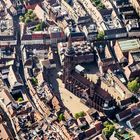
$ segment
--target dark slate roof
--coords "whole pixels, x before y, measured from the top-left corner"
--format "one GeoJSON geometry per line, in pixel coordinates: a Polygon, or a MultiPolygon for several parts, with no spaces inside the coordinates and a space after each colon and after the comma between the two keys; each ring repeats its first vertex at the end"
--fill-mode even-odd
{"type": "Polygon", "coordinates": [[[127,5],[129,4],[129,0],[116,0],[117,7],[118,6],[125,5],[127,5]]]}
{"type": "Polygon", "coordinates": [[[91,20],[90,16],[86,15],[86,16],[79,17],[78,22],[78,24],[85,23],[87,23],[91,21],[91,20]]]}
{"type": "Polygon", "coordinates": [[[85,37],[85,36],[84,32],[71,32],[70,35],[72,37],[81,37],[81,36],[85,37]]]}
{"type": "Polygon", "coordinates": [[[32,4],[36,4],[42,2],[44,0],[28,0],[28,3],[32,5],[32,4]]]}
{"type": "Polygon", "coordinates": [[[100,12],[102,16],[109,15],[113,14],[112,13],[112,9],[101,9],[100,12]]]}
{"type": "Polygon", "coordinates": [[[133,118],[129,120],[131,125],[135,128],[135,127],[139,125],[140,121],[140,114],[138,115],[133,118]]]}
{"type": "Polygon", "coordinates": [[[90,32],[88,33],[89,37],[91,35],[97,35],[99,33],[96,31],[92,31],[94,32],[90,32]]]}
{"type": "Polygon", "coordinates": [[[139,17],[136,12],[132,12],[134,13],[123,13],[124,16],[126,20],[129,19],[139,19],[139,17]]]}
{"type": "Polygon", "coordinates": [[[101,86],[96,85],[95,88],[95,90],[96,94],[105,100],[110,101],[113,99],[109,93],[105,90],[100,87],[101,86]]]}
{"type": "Polygon", "coordinates": [[[131,103],[131,98],[127,98],[129,99],[122,100],[121,103],[122,106],[126,105],[130,103],[131,103]]]}
{"type": "Polygon", "coordinates": [[[105,34],[107,35],[116,34],[127,33],[126,28],[119,28],[115,29],[105,30],[105,34]]]}
{"type": "Polygon", "coordinates": [[[74,78],[82,83],[87,86],[90,86],[91,84],[91,82],[86,78],[75,72],[73,72],[72,75],[74,78]]]}
{"type": "Polygon", "coordinates": [[[125,8],[127,7],[123,7],[119,8],[120,12],[123,12],[134,11],[134,10],[133,6],[128,6],[130,7],[125,8]]]}
{"type": "Polygon", "coordinates": [[[128,116],[132,114],[131,109],[127,109],[123,111],[118,114],[120,119],[127,118],[128,116]]]}
{"type": "Polygon", "coordinates": [[[16,40],[16,36],[12,35],[14,36],[10,36],[6,35],[8,36],[0,36],[0,40],[16,40]]]}

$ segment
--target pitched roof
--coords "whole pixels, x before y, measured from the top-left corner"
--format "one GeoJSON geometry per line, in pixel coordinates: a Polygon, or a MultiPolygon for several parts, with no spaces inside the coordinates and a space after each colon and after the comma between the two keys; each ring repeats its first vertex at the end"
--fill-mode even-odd
{"type": "Polygon", "coordinates": [[[102,122],[95,122],[95,125],[96,131],[101,131],[103,129],[103,125],[102,122]]]}
{"type": "Polygon", "coordinates": [[[95,90],[97,94],[98,95],[102,98],[103,98],[109,101],[113,99],[109,93],[105,90],[100,87],[101,86],[96,85],[95,88],[95,90]]]}
{"type": "Polygon", "coordinates": [[[11,65],[8,76],[9,83],[11,87],[15,86],[15,84],[22,85],[23,83],[23,82],[20,76],[18,75],[20,74],[18,74],[14,71],[12,66],[11,65]]]}
{"type": "Polygon", "coordinates": [[[138,125],[140,124],[140,114],[131,119],[129,121],[132,127],[133,128],[134,128],[138,125]]]}
{"type": "Polygon", "coordinates": [[[91,85],[91,82],[86,78],[75,72],[73,72],[72,75],[73,77],[82,83],[87,86],[91,85]]]}
{"type": "Polygon", "coordinates": [[[137,108],[140,108],[140,100],[137,104],[137,108]]]}
{"type": "Polygon", "coordinates": [[[117,114],[116,115],[117,118],[117,115],[120,121],[125,119],[132,115],[131,109],[129,108],[128,108],[123,111],[117,114]]]}
{"type": "Polygon", "coordinates": [[[125,99],[126,98],[132,97],[132,94],[128,89],[118,78],[119,77],[114,76],[112,77],[113,79],[119,86],[125,94],[126,95],[125,99]]]}
{"type": "Polygon", "coordinates": [[[61,110],[60,109],[60,105],[58,100],[56,96],[54,96],[52,100],[52,104],[57,111],[61,110]]]}
{"type": "Polygon", "coordinates": [[[131,103],[131,98],[126,98],[128,99],[122,100],[120,102],[121,106],[125,106],[131,103]]]}
{"type": "Polygon", "coordinates": [[[9,130],[6,126],[5,124],[0,124],[0,138],[7,140],[10,139],[14,139],[11,134],[9,130]]]}
{"type": "Polygon", "coordinates": [[[4,89],[3,89],[0,94],[0,98],[3,98],[4,102],[4,103],[6,106],[13,102],[15,102],[15,101],[11,95],[8,90],[4,89]]]}
{"type": "Polygon", "coordinates": [[[85,130],[85,134],[87,138],[91,136],[96,134],[96,129],[97,128],[93,127],[91,128],[86,131],[85,130]]]}

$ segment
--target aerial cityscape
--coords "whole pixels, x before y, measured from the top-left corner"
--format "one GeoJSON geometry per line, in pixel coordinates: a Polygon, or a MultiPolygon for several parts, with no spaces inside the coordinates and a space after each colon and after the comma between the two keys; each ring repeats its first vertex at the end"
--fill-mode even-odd
{"type": "Polygon", "coordinates": [[[140,140],[140,0],[0,0],[0,140],[140,140]]]}

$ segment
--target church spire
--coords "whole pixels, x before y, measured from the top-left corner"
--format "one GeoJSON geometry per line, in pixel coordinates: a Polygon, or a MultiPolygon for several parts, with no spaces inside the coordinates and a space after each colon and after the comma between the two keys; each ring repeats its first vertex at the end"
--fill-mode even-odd
{"type": "Polygon", "coordinates": [[[67,56],[73,56],[75,53],[75,51],[73,47],[72,48],[72,44],[71,35],[69,35],[68,41],[68,45],[66,53],[67,56]]]}

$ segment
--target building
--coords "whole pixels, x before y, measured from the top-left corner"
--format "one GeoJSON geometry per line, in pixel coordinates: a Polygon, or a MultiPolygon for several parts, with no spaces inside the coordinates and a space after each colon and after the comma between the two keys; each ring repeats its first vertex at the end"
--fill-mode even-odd
{"type": "Polygon", "coordinates": [[[0,6],[1,4],[1,10],[3,15],[1,16],[0,25],[1,29],[0,27],[0,46],[2,47],[9,46],[13,46],[17,44],[16,36],[15,31],[15,24],[13,18],[10,14],[9,12],[8,14],[8,9],[7,11],[5,6],[1,1],[0,6]]]}
{"type": "Polygon", "coordinates": [[[14,64],[15,56],[15,46],[5,45],[7,46],[1,46],[0,51],[0,69],[3,75],[5,75],[5,70],[6,72],[8,68],[14,64]]]}
{"type": "MultiPolygon", "coordinates": [[[[82,29],[85,34],[87,38],[87,40],[92,41],[92,40],[96,40],[97,38],[98,33],[97,30],[97,26],[95,22],[91,23],[84,24],[82,28],[84,29],[82,29]]],[[[81,24],[80,26],[82,26],[81,24]]]]}
{"type": "Polygon", "coordinates": [[[133,6],[139,15],[140,17],[140,1],[138,0],[131,0],[131,2],[133,6]]]}
{"type": "Polygon", "coordinates": [[[42,7],[41,9],[41,6],[37,4],[35,7],[34,12],[37,16],[39,20],[45,21],[46,19],[45,13],[46,13],[43,9],[42,7]]]}
{"type": "Polygon", "coordinates": [[[116,13],[113,9],[103,9],[101,10],[100,11],[101,15],[102,15],[105,26],[104,33],[105,33],[105,37],[103,38],[108,39],[112,39],[124,37],[127,37],[127,33],[126,28],[123,27],[121,23],[119,18],[118,17],[116,13]]]}
{"type": "Polygon", "coordinates": [[[33,9],[37,6],[35,5],[38,5],[43,1],[41,0],[27,0],[29,1],[24,1],[25,7],[28,9],[33,9]]]}
{"type": "Polygon", "coordinates": [[[118,11],[119,16],[122,18],[122,21],[124,25],[125,26],[129,37],[139,37],[140,35],[139,31],[140,32],[139,16],[134,8],[136,6],[137,8],[139,4],[137,3],[139,3],[138,0],[127,0],[123,1],[119,0],[116,0],[115,3],[116,7],[118,11]]]}
{"type": "Polygon", "coordinates": [[[140,76],[139,72],[140,74],[140,51],[139,50],[137,51],[130,51],[129,53],[129,57],[128,62],[129,60],[128,66],[127,66],[123,69],[126,71],[124,71],[126,76],[128,80],[136,77],[139,77],[140,76]]]}
{"type": "Polygon", "coordinates": [[[105,42],[101,43],[95,43],[94,46],[95,44],[95,48],[97,55],[97,61],[100,72],[102,73],[106,72],[110,65],[115,64],[115,60],[113,56],[111,51],[111,47],[112,47],[110,42],[105,42]]]}
{"type": "Polygon", "coordinates": [[[128,35],[126,28],[122,27],[123,28],[117,28],[103,31],[105,32],[105,37],[103,38],[108,39],[116,39],[123,38],[127,37],[127,33],[128,35]]]}
{"type": "Polygon", "coordinates": [[[75,67],[78,63],[78,61],[76,61],[78,58],[74,49],[72,45],[71,44],[71,38],[69,38],[69,45],[65,53],[63,71],[63,75],[62,80],[65,85],[66,90],[67,89],[80,98],[82,99],[80,100],[84,100],[87,105],[95,108],[106,113],[108,113],[114,111],[115,107],[115,103],[113,99],[108,92],[100,88],[100,84],[95,85],[93,82],[86,78],[86,75],[84,75],[77,73],[74,69],[75,67]]]}
{"type": "Polygon", "coordinates": [[[12,65],[9,70],[8,79],[10,86],[11,90],[12,90],[17,87],[17,88],[23,86],[23,82],[20,76],[13,70],[12,65]]]}
{"type": "Polygon", "coordinates": [[[9,126],[7,126],[3,123],[1,123],[0,126],[0,139],[5,140],[9,140],[14,139],[14,138],[11,133],[8,127],[9,126]]]}
{"type": "Polygon", "coordinates": [[[129,39],[127,40],[120,40],[116,41],[116,43],[114,47],[114,51],[117,59],[120,64],[127,65],[128,63],[128,57],[129,51],[133,51],[138,50],[140,49],[140,43],[139,39],[129,39]]]}
{"type": "Polygon", "coordinates": [[[108,70],[106,76],[107,74],[107,78],[110,83],[110,85],[114,88],[115,92],[110,93],[116,101],[119,107],[122,108],[127,107],[130,103],[131,105],[131,98],[133,94],[130,92],[126,86],[127,82],[127,80],[124,74],[121,69],[117,68],[114,69],[110,67],[108,70]]]}
{"type": "Polygon", "coordinates": [[[0,97],[5,105],[6,107],[11,104],[14,103],[15,103],[15,101],[8,90],[4,88],[0,93],[0,97]]]}
{"type": "Polygon", "coordinates": [[[116,113],[116,117],[118,121],[122,121],[126,119],[127,119],[132,116],[132,112],[130,108],[127,109],[117,114],[116,113]]]}
{"type": "Polygon", "coordinates": [[[125,123],[132,129],[137,127],[140,123],[140,115],[136,115],[138,116],[134,116],[134,118],[132,118],[125,123]]]}
{"type": "Polygon", "coordinates": [[[91,44],[86,42],[87,41],[79,41],[71,42],[73,41],[69,42],[67,43],[69,44],[65,43],[59,43],[58,46],[58,51],[60,59],[61,65],[65,64],[64,63],[64,56],[67,49],[70,44],[72,45],[75,52],[75,55],[77,55],[77,59],[74,61],[77,61],[78,64],[85,63],[89,63],[94,61],[95,60],[94,58],[95,56],[93,51],[92,46],[91,44]]]}
{"type": "Polygon", "coordinates": [[[22,2],[19,0],[4,0],[4,1],[6,5],[7,9],[9,9],[9,10],[12,14],[14,16],[22,14],[26,13],[25,12],[25,7],[24,7],[22,2]]]}

